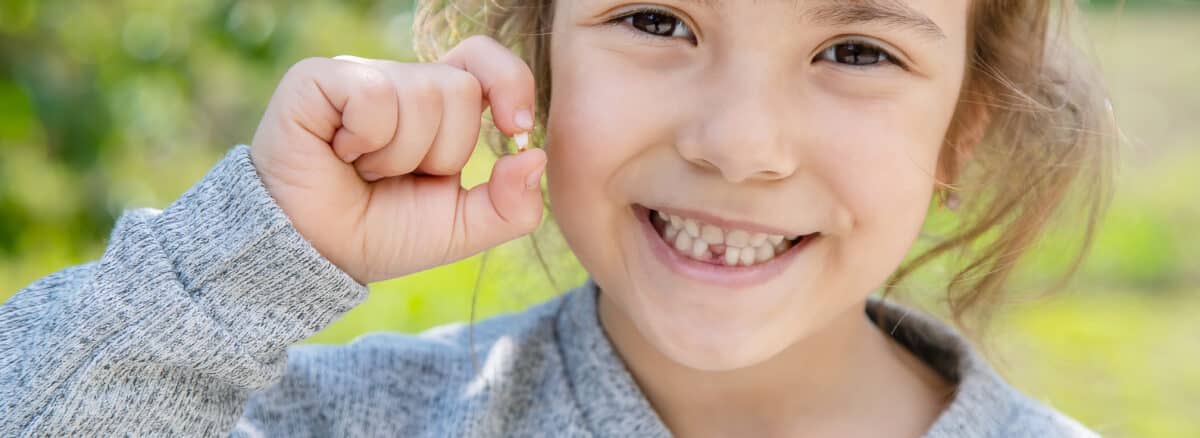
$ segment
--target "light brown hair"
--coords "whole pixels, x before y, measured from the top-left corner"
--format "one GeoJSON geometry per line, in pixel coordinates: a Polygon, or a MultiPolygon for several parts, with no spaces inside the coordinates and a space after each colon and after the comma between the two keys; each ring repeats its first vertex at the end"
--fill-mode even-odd
{"type": "MultiPolygon", "coordinates": [[[[920,268],[942,259],[956,264],[945,285],[944,298],[954,323],[978,340],[992,310],[1007,293],[1006,287],[1018,263],[1052,230],[1052,221],[1063,213],[1076,214],[1077,244],[1060,274],[1043,289],[1046,294],[1062,288],[1080,266],[1111,196],[1115,128],[1106,91],[1088,57],[1074,42],[1070,32],[1076,6],[1072,0],[974,0],[970,10],[967,67],[959,102],[940,156],[938,200],[958,205],[952,225],[932,236],[928,246],[905,261],[888,280],[884,295],[893,291],[920,268]]],[[[549,45],[554,5],[552,0],[437,0],[421,2],[414,30],[420,56],[430,61],[467,36],[484,33],[511,48],[531,66],[537,86],[537,124],[544,127],[550,99],[549,45]]],[[[503,155],[503,139],[494,133],[487,138],[493,149],[503,155]]]]}

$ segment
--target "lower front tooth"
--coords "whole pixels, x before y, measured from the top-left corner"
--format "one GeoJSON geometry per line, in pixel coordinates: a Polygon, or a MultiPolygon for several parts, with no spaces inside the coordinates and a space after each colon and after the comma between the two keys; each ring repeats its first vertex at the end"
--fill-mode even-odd
{"type": "Polygon", "coordinates": [[[694,258],[700,259],[701,258],[705,258],[706,253],[708,253],[708,244],[704,240],[698,239],[694,239],[691,254],[694,258]]]}
{"type": "Polygon", "coordinates": [[[680,251],[686,253],[690,252],[692,249],[692,238],[685,232],[680,232],[676,238],[675,243],[675,248],[680,251]]]}
{"type": "Polygon", "coordinates": [[[738,264],[740,258],[739,249],[734,247],[727,247],[724,254],[724,261],[727,266],[734,266],[738,264]]]}
{"type": "Polygon", "coordinates": [[[749,266],[753,264],[756,258],[756,253],[754,249],[750,248],[745,248],[740,250],[740,260],[741,264],[745,266],[749,266]]]}
{"type": "Polygon", "coordinates": [[[766,261],[770,259],[774,256],[774,250],[772,246],[764,244],[756,247],[755,251],[756,261],[761,263],[766,261]]]}

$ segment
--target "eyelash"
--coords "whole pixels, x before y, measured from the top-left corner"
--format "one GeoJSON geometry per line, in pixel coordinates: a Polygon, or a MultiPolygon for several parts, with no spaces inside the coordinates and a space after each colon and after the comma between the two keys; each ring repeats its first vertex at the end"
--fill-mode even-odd
{"type": "MultiPolygon", "coordinates": [[[[613,25],[621,25],[634,34],[636,37],[654,40],[669,39],[673,39],[673,37],[660,35],[644,31],[633,26],[633,24],[625,22],[632,20],[635,16],[643,14],[652,14],[675,20],[677,22],[676,26],[681,26],[690,33],[692,32],[691,28],[681,19],[669,11],[661,8],[651,7],[643,7],[629,11],[611,19],[606,23],[613,25]]],[[[694,33],[688,41],[695,43],[694,33]]],[[[674,33],[679,28],[671,28],[674,33]]]]}
{"type": "Polygon", "coordinates": [[[897,57],[890,51],[877,44],[865,39],[851,37],[837,42],[820,51],[814,61],[821,60],[829,61],[846,67],[862,69],[884,67],[883,63],[889,63],[904,70],[908,70],[907,66],[897,57]],[[839,47],[846,47],[848,46],[857,46],[861,49],[865,49],[876,52],[882,57],[875,63],[863,65],[836,62],[836,52],[839,47]]]}
{"type": "MultiPolygon", "coordinates": [[[[814,61],[825,60],[851,68],[864,69],[877,68],[883,63],[890,63],[907,71],[906,65],[890,51],[876,44],[864,39],[848,38],[826,48],[820,51],[814,61]],[[855,46],[880,53],[881,57],[876,63],[861,65],[836,62],[836,48],[845,46],[855,46]]],[[[631,20],[636,16],[642,14],[652,14],[661,16],[677,21],[676,26],[682,26],[691,34],[691,28],[681,19],[669,11],[661,8],[651,7],[643,7],[629,11],[611,19],[606,23],[613,25],[622,25],[637,37],[651,40],[672,39],[674,37],[661,35],[642,30],[633,26],[631,20]]],[[[695,43],[694,34],[688,41],[695,43]]],[[[672,33],[679,29],[672,27],[672,33]]]]}

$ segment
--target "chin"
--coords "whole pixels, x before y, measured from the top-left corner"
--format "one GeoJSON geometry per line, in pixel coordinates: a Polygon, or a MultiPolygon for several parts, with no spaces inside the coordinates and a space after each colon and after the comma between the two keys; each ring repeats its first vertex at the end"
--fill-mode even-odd
{"type": "Polygon", "coordinates": [[[678,364],[692,369],[704,371],[728,371],[752,366],[766,361],[786,348],[787,342],[776,342],[778,337],[764,334],[761,326],[748,326],[744,324],[713,324],[707,321],[689,321],[687,316],[677,313],[673,319],[657,319],[648,323],[648,330],[639,329],[646,340],[665,357],[678,364]]]}

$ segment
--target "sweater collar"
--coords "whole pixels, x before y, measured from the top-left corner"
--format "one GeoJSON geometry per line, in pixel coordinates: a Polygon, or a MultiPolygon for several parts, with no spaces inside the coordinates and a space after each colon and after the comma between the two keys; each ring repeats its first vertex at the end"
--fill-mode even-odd
{"type": "MultiPolygon", "coordinates": [[[[575,400],[595,436],[622,436],[666,437],[672,436],[638,386],[601,326],[597,312],[598,287],[590,276],[584,284],[566,293],[557,320],[558,341],[575,400]]],[[[961,334],[930,314],[872,296],[868,300],[866,315],[879,327],[890,333],[898,342],[957,385],[955,396],[923,437],[928,438],[982,436],[1003,428],[1015,405],[1012,400],[1019,396],[991,367],[961,334]]]]}

